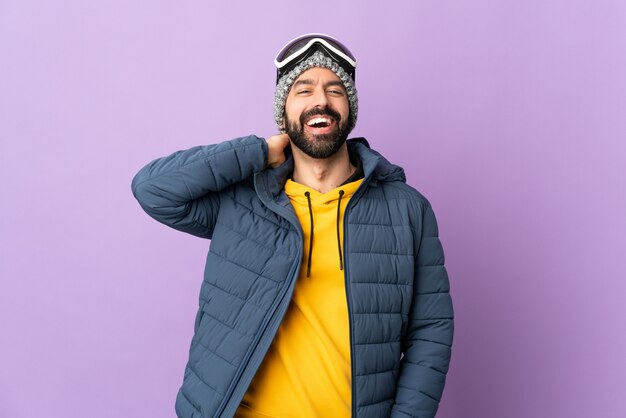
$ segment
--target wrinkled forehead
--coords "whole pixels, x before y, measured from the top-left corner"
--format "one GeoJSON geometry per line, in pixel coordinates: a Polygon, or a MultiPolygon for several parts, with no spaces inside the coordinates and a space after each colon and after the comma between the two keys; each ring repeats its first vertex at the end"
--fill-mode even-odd
{"type": "Polygon", "coordinates": [[[296,78],[293,85],[300,84],[304,82],[308,84],[335,84],[340,85],[345,88],[340,78],[332,71],[326,68],[320,67],[315,67],[305,71],[296,78]]]}

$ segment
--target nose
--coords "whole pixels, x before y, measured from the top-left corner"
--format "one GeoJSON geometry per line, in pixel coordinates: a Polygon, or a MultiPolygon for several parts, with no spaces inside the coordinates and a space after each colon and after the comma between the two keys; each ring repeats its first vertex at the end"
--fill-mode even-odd
{"type": "Polygon", "coordinates": [[[325,108],[328,104],[329,103],[327,95],[325,90],[323,89],[317,88],[317,90],[316,88],[312,97],[312,103],[313,107],[318,107],[325,108]]]}

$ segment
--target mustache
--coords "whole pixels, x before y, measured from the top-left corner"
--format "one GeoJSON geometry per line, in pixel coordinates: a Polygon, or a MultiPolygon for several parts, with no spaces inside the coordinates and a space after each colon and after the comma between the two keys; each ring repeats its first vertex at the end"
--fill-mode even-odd
{"type": "Polygon", "coordinates": [[[314,116],[329,116],[333,118],[339,124],[341,120],[341,115],[336,111],[327,106],[323,108],[315,108],[305,112],[301,114],[299,120],[301,126],[304,126],[305,122],[309,119],[314,116]]]}

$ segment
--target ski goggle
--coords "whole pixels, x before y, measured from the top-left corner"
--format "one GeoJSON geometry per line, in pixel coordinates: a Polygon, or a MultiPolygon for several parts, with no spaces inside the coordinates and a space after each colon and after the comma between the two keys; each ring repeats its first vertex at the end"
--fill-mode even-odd
{"type": "Polygon", "coordinates": [[[322,49],[329,54],[354,78],[357,62],[355,57],[345,46],[335,39],[327,35],[326,34],[306,34],[293,39],[282,48],[275,58],[275,64],[277,68],[277,81],[284,74],[288,72],[298,64],[312,54],[316,49],[322,49]]]}

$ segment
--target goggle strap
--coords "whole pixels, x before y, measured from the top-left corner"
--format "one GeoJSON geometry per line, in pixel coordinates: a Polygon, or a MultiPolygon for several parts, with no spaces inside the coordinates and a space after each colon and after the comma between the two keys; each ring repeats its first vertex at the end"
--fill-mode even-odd
{"type": "Polygon", "coordinates": [[[318,42],[343,59],[347,62],[353,67],[356,68],[357,64],[356,60],[355,60],[342,51],[337,48],[322,38],[313,38],[305,45],[301,48],[292,54],[287,58],[283,59],[282,61],[278,61],[278,55],[275,59],[275,65],[279,70],[288,64],[308,51],[314,44],[318,42]]]}

